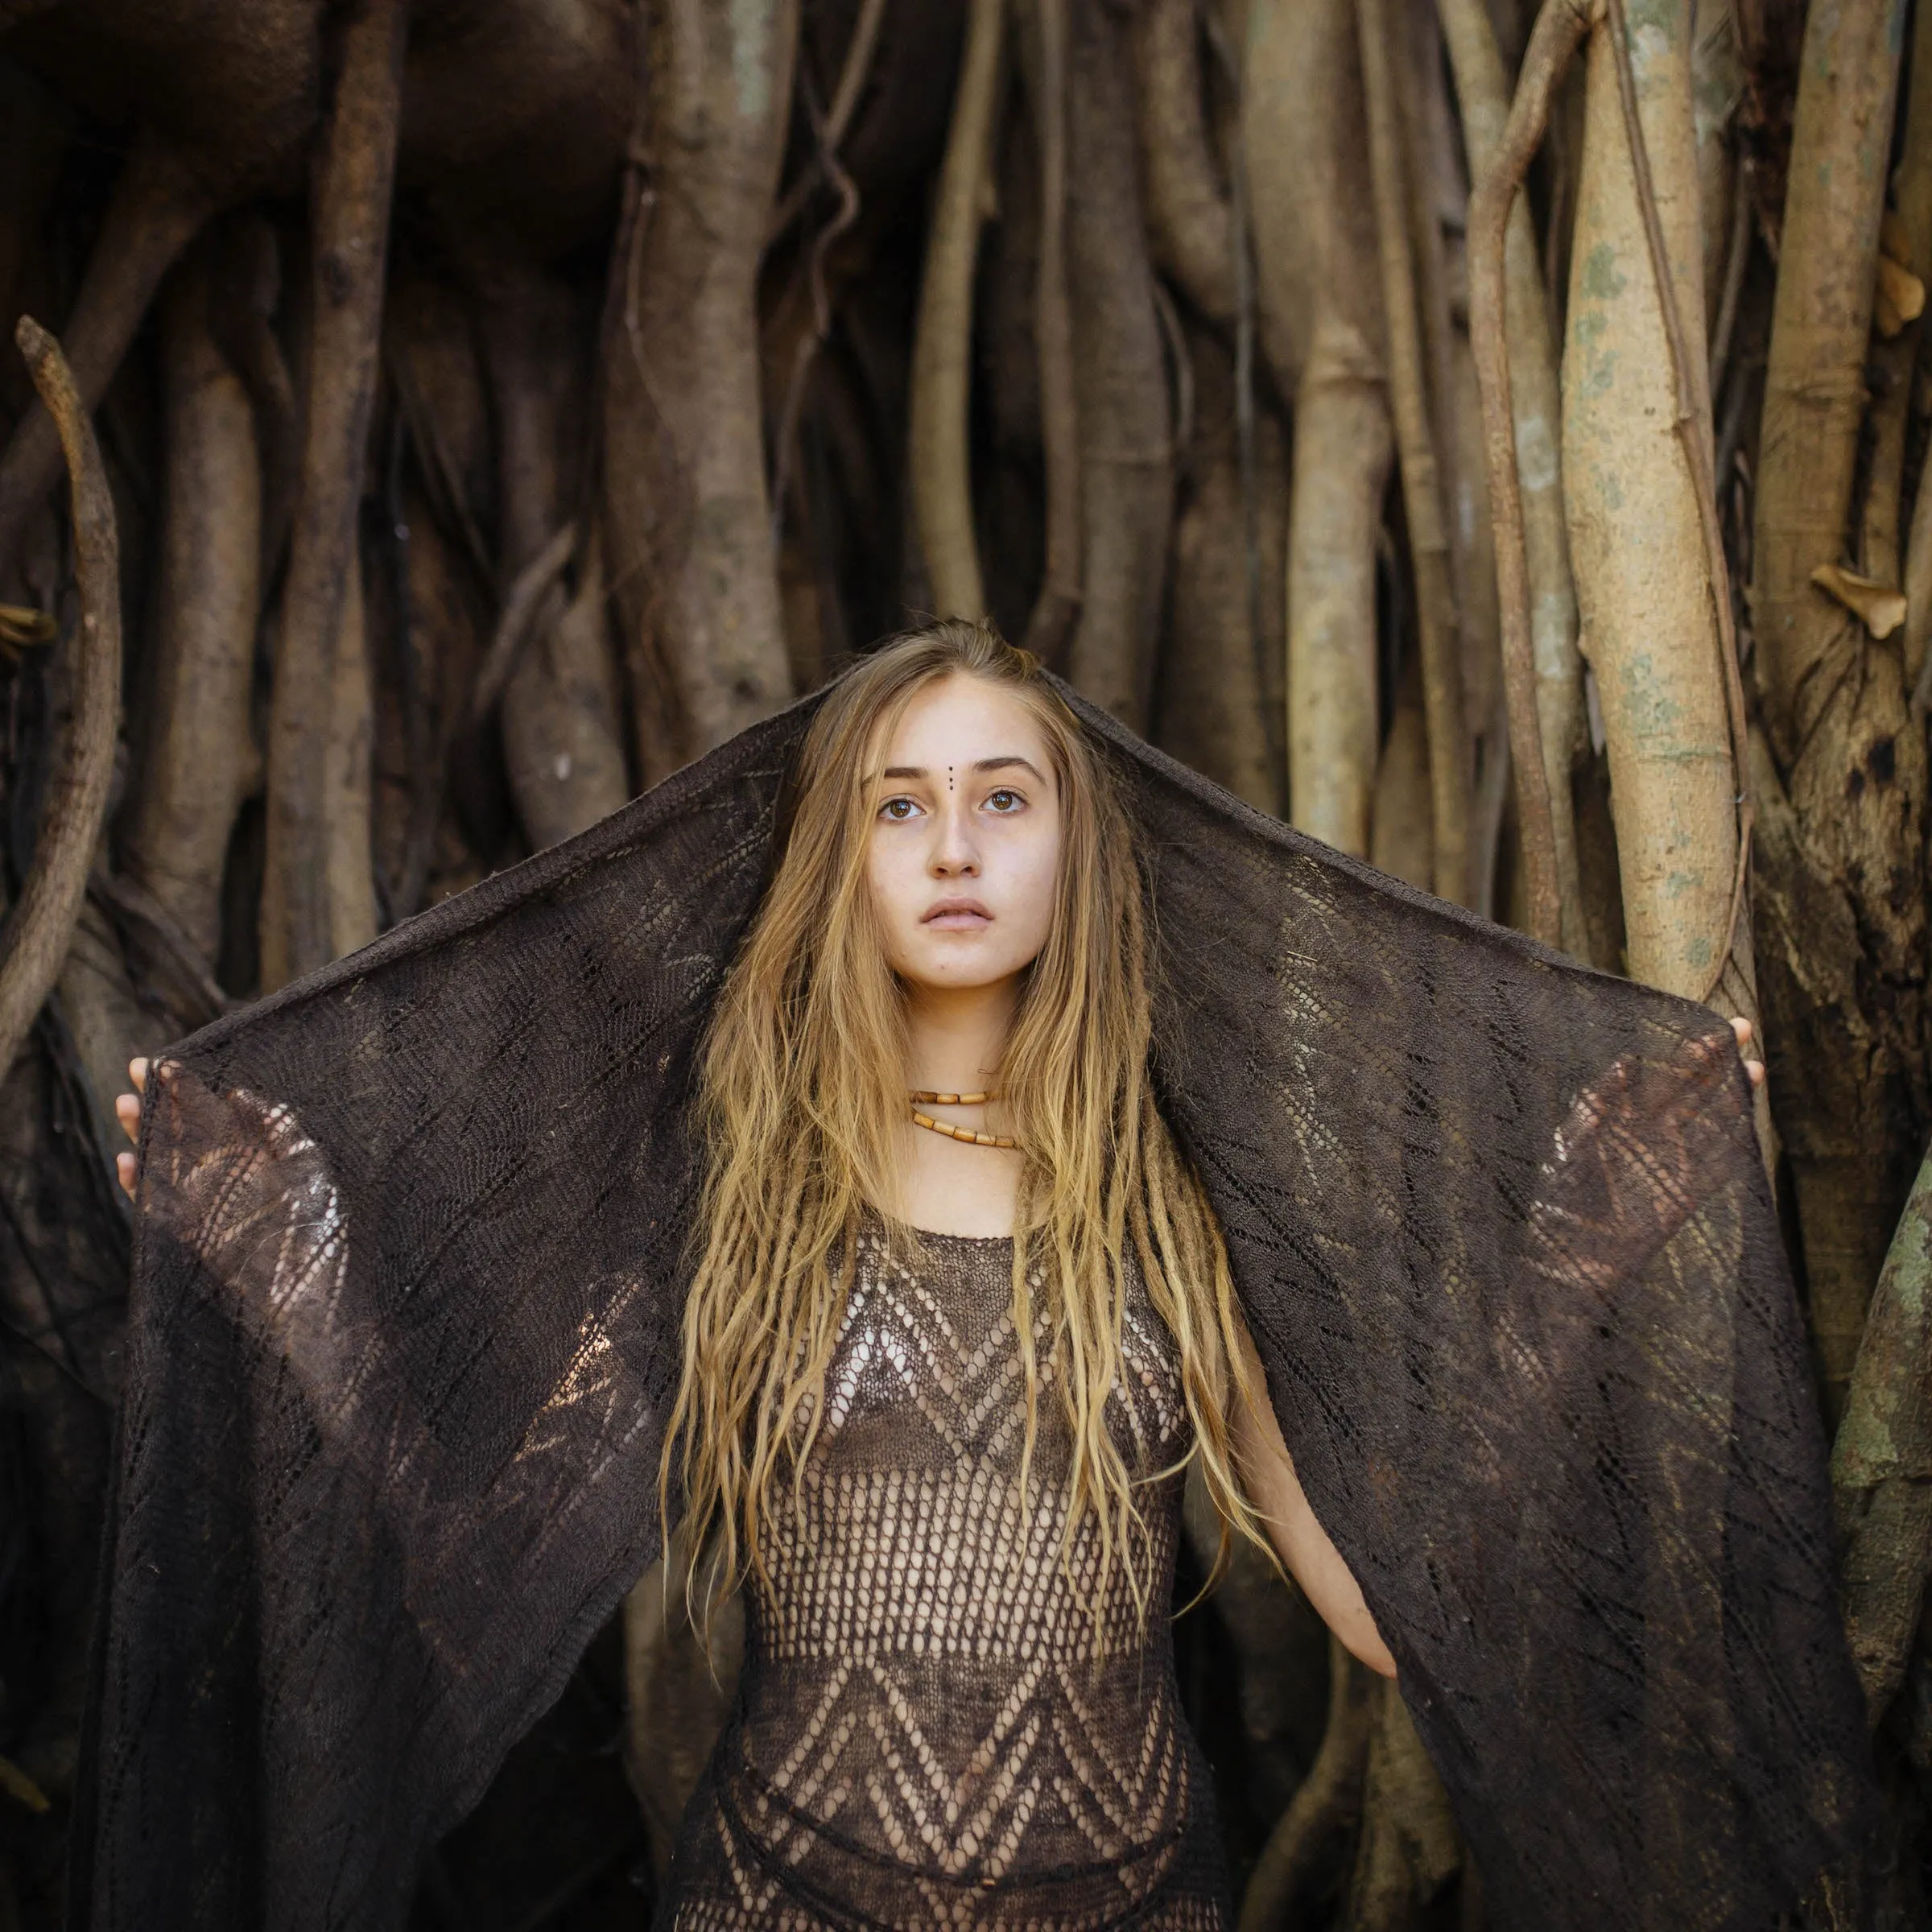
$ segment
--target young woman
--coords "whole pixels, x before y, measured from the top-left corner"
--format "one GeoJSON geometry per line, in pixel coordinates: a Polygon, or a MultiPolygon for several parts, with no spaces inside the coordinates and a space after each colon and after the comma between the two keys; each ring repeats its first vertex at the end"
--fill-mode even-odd
{"type": "Polygon", "coordinates": [[[1154,1011],[1143,854],[1095,739],[1026,658],[977,625],[948,622],[895,642],[855,665],[825,696],[804,735],[782,852],[718,995],[704,1039],[696,1115],[706,1160],[681,1317],[681,1364],[657,1472],[663,1515],[722,1547],[724,1578],[747,1586],[750,1637],[737,1712],[688,1810],[659,1922],[695,1932],[753,1926],[1209,1927],[1232,1923],[1207,1773],[1179,1710],[1168,1617],[1183,1475],[1195,1458],[1227,1530],[1270,1547],[1348,1650],[1385,1676],[1397,1667],[1350,1570],[1310,1508],[1283,1439],[1208,1195],[1155,1104],[1149,1063],[1154,1011]]]}

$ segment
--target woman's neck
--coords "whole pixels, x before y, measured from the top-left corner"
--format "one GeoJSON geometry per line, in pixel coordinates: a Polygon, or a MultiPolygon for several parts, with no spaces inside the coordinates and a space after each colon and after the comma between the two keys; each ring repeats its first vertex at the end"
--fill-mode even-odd
{"type": "Polygon", "coordinates": [[[923,985],[908,989],[909,1086],[929,1091],[972,1092],[982,1090],[993,1079],[1001,1058],[1018,999],[1018,976],[986,985],[957,988],[923,985]]]}

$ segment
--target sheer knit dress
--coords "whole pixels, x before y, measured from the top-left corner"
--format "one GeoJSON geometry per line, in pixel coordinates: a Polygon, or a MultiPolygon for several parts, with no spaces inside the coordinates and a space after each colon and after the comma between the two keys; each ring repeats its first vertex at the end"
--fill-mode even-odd
{"type": "MultiPolygon", "coordinates": [[[[1011,1311],[1011,1241],[926,1234],[918,1260],[864,1234],[857,1276],[825,1385],[826,1415],[803,1471],[801,1508],[786,1498],[767,1554],[770,1588],[749,1588],[747,1658],[735,1712],[688,1806],[657,1925],[659,1932],[964,1927],[1051,1932],[1129,1926],[1184,1932],[1232,1924],[1207,1772],[1179,1709],[1168,1614],[1182,1493],[1178,1474],[1137,1492],[1151,1542],[1151,1591],[1145,1632],[1117,1564],[1096,1595],[1097,1550],[1089,1518],[1063,1566],[1057,1542],[1067,1506],[1071,1440],[1040,1327],[1040,1388],[1029,1521],[1019,1506],[1024,1382],[1011,1311]]],[[[1133,1472],[1171,1468],[1191,1442],[1172,1341],[1131,1269],[1123,1335],[1125,1374],[1108,1399],[1105,1419],[1133,1472]]]]}

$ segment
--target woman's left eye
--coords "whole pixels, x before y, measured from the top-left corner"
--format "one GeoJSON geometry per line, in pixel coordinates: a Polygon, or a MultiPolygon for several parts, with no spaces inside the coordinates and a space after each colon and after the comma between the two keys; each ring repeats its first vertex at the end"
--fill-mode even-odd
{"type": "Polygon", "coordinates": [[[989,794],[985,803],[990,809],[1000,813],[1010,813],[1023,807],[1026,801],[1018,792],[1006,788],[1000,788],[989,794]]]}

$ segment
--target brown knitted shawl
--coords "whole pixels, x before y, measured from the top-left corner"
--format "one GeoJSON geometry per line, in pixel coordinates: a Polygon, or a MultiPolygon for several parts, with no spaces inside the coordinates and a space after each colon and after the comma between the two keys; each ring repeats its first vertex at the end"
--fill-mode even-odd
{"type": "MultiPolygon", "coordinates": [[[[74,1924],[110,1929],[398,1926],[423,1848],[466,1810],[659,1546],[655,1470],[677,1368],[685,1242],[699,1175],[687,1123],[698,1046],[719,985],[770,873],[783,784],[811,701],[747,732],[581,836],[477,887],[173,1050],[146,1108],[127,1384],[75,1871],[74,1924]]],[[[1505,1932],[1638,1926],[1758,1932],[1824,1872],[1856,1892],[1870,1836],[1872,1766],[1835,1602],[1825,1457],[1799,1320],[1731,1035],[1711,1011],[1592,971],[1397,883],[1247,809],[1067,695],[1117,768],[1140,839],[1158,947],[1157,1090],[1214,1199],[1282,1427],[1314,1509],[1360,1580],[1505,1932]]]]}

